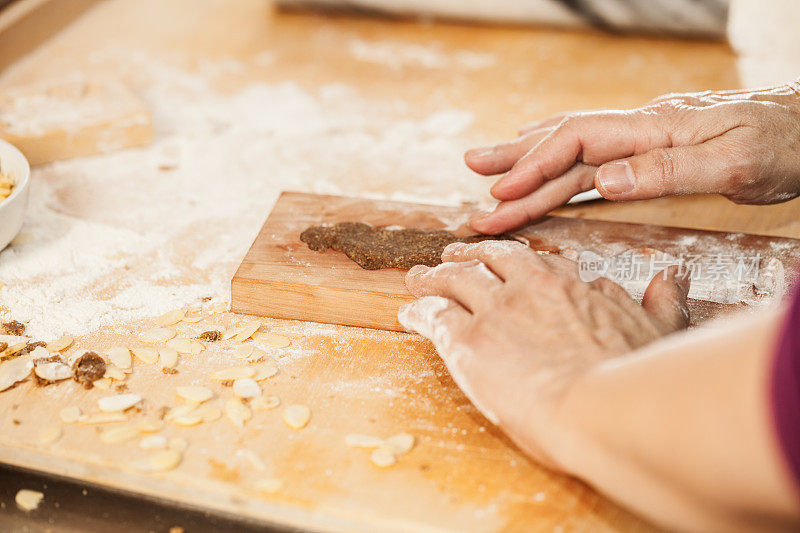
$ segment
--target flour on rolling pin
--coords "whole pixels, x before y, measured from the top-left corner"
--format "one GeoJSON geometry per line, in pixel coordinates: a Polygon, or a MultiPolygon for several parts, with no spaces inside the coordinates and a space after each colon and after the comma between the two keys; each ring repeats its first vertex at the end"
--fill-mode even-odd
{"type": "Polygon", "coordinates": [[[90,79],[69,78],[69,79],[7,89],[0,94],[0,137],[18,147],[34,165],[57,160],[108,152],[124,148],[150,144],[153,136],[152,118],[149,112],[140,100],[123,84],[111,79],[90,79]]]}

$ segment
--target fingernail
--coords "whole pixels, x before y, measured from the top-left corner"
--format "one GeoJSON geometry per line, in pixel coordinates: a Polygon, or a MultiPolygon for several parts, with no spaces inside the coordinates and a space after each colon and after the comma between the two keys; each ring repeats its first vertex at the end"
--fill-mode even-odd
{"type": "Polygon", "coordinates": [[[480,158],[488,156],[494,153],[494,147],[478,147],[480,148],[471,149],[466,152],[466,156],[472,158],[480,158]]]}
{"type": "Polygon", "coordinates": [[[425,273],[430,268],[424,265],[415,265],[408,271],[407,275],[409,276],[413,276],[419,274],[425,273]]]}
{"type": "Polygon", "coordinates": [[[614,194],[624,193],[633,190],[635,183],[635,177],[630,163],[626,161],[607,163],[599,168],[597,173],[597,177],[600,184],[605,191],[614,194]]]}
{"type": "Polygon", "coordinates": [[[455,242],[447,245],[443,250],[443,255],[448,254],[455,253],[463,247],[466,246],[465,243],[459,242],[455,242]]]}

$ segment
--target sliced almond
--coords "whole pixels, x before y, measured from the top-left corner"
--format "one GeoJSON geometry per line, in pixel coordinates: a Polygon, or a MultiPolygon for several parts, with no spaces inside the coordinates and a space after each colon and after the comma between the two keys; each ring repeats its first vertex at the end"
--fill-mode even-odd
{"type": "Polygon", "coordinates": [[[123,381],[128,377],[120,368],[112,364],[108,364],[103,378],[109,378],[116,381],[123,381]]]}
{"type": "Polygon", "coordinates": [[[293,429],[298,430],[304,428],[308,423],[311,416],[311,412],[309,406],[294,404],[296,405],[288,405],[283,412],[283,419],[287,426],[293,429]]]}
{"type": "Polygon", "coordinates": [[[360,434],[349,434],[345,436],[345,442],[348,447],[363,448],[376,448],[384,445],[384,440],[375,436],[360,434]]]}
{"type": "Polygon", "coordinates": [[[277,479],[271,478],[267,478],[256,481],[254,486],[256,490],[264,493],[271,494],[279,491],[284,486],[283,482],[277,479]]]}
{"type": "Polygon", "coordinates": [[[190,427],[195,426],[199,424],[203,421],[202,417],[195,413],[190,413],[182,416],[175,417],[172,421],[175,425],[185,427],[190,427]]]}
{"type": "Polygon", "coordinates": [[[224,302],[220,302],[219,301],[212,303],[211,307],[212,311],[217,312],[226,312],[228,309],[228,304],[224,302]]]}
{"type": "Polygon", "coordinates": [[[240,378],[233,381],[233,394],[242,399],[247,399],[261,396],[261,389],[257,382],[252,378],[240,378]]]}
{"type": "Polygon", "coordinates": [[[243,378],[252,378],[256,373],[256,369],[251,366],[243,366],[239,367],[233,367],[219,370],[211,374],[211,379],[218,381],[231,381],[243,378]]]}
{"type": "Polygon", "coordinates": [[[153,344],[165,342],[175,337],[176,333],[174,329],[162,327],[157,327],[145,331],[140,335],[140,339],[145,342],[153,344]]]}
{"type": "Polygon", "coordinates": [[[274,362],[269,361],[265,361],[256,365],[252,367],[255,371],[253,377],[254,380],[259,381],[270,378],[278,374],[279,370],[277,366],[274,362]]]}
{"type": "Polygon", "coordinates": [[[155,348],[143,347],[137,347],[135,348],[131,348],[131,351],[135,357],[143,363],[148,364],[155,364],[158,360],[158,352],[155,348]]]}
{"type": "Polygon", "coordinates": [[[225,404],[225,415],[235,426],[242,428],[246,422],[252,418],[252,411],[237,398],[230,398],[225,404]]]}
{"type": "Polygon", "coordinates": [[[10,357],[18,352],[23,350],[29,344],[26,342],[22,342],[15,344],[6,348],[4,352],[0,353],[0,359],[4,357],[10,357]]]}
{"type": "Polygon", "coordinates": [[[189,402],[199,404],[211,399],[214,395],[213,391],[203,386],[180,386],[175,389],[177,396],[189,402]]]}
{"type": "Polygon", "coordinates": [[[402,455],[409,452],[414,447],[415,441],[415,437],[408,433],[401,433],[390,437],[385,440],[385,445],[391,449],[396,455],[402,455]]]}
{"type": "Polygon", "coordinates": [[[255,347],[251,344],[242,344],[237,346],[233,353],[234,357],[241,359],[248,359],[253,353],[255,347]]]}
{"type": "Polygon", "coordinates": [[[173,450],[177,451],[181,453],[185,452],[189,445],[188,441],[184,438],[180,437],[175,437],[169,440],[168,447],[173,450]]]}
{"type": "Polygon", "coordinates": [[[188,315],[184,317],[182,321],[186,323],[197,323],[203,320],[204,317],[201,315],[188,315]]]}
{"type": "Polygon", "coordinates": [[[107,428],[100,433],[100,437],[101,441],[107,444],[111,444],[123,442],[130,440],[139,436],[139,432],[138,429],[132,426],[119,426],[117,427],[107,428]]]}
{"type": "Polygon", "coordinates": [[[186,315],[186,308],[181,308],[170,311],[164,314],[157,318],[155,322],[158,326],[163,327],[170,326],[182,321],[186,315]]]}
{"type": "Polygon", "coordinates": [[[194,413],[202,419],[202,421],[206,423],[213,422],[220,419],[223,414],[219,408],[212,405],[202,405],[196,409],[194,413]]]}
{"type": "Polygon", "coordinates": [[[172,421],[180,417],[186,416],[193,412],[196,409],[197,405],[193,403],[181,405],[171,408],[163,418],[168,421],[172,421]]]}
{"type": "Polygon", "coordinates": [[[237,335],[233,337],[234,342],[243,342],[251,338],[254,333],[261,327],[261,322],[258,320],[251,320],[244,324],[241,330],[237,335]]]}
{"type": "Polygon", "coordinates": [[[384,446],[376,448],[371,454],[370,459],[372,463],[379,467],[388,467],[394,465],[397,461],[394,453],[391,448],[384,446]]]}
{"type": "Polygon", "coordinates": [[[6,361],[0,364],[0,392],[10,388],[17,383],[26,379],[30,374],[34,367],[33,361],[29,358],[23,356],[18,358],[6,361]]]}
{"type": "Polygon", "coordinates": [[[239,327],[230,328],[226,330],[222,331],[221,340],[228,340],[233,338],[239,334],[244,331],[244,326],[237,326],[239,327]]]}
{"type": "Polygon", "coordinates": [[[74,340],[72,336],[63,336],[59,339],[51,342],[47,344],[47,349],[51,352],[60,352],[66,349],[71,346],[74,340]]]}
{"type": "Polygon", "coordinates": [[[181,338],[175,338],[167,342],[166,346],[175,350],[180,354],[187,355],[197,355],[203,351],[204,345],[195,339],[181,338]]]}
{"type": "Polygon", "coordinates": [[[128,416],[122,412],[108,412],[110,413],[101,412],[99,413],[94,413],[87,415],[82,415],[78,422],[83,424],[92,425],[121,422],[124,422],[128,420],[128,416]]]}
{"type": "Polygon", "coordinates": [[[135,462],[133,465],[136,469],[147,472],[163,472],[175,469],[180,463],[182,459],[182,453],[176,450],[170,449],[165,449],[157,452],[145,459],[135,462]]]}
{"type": "Polygon", "coordinates": [[[42,346],[37,346],[29,353],[29,357],[35,361],[40,359],[44,359],[49,358],[53,355],[57,355],[51,353],[48,349],[42,346]]]}
{"type": "Polygon", "coordinates": [[[245,459],[254,469],[260,472],[264,472],[266,470],[266,466],[259,456],[253,451],[249,449],[240,449],[235,453],[245,459]]]}
{"type": "Polygon", "coordinates": [[[149,435],[142,438],[139,443],[139,448],[149,450],[158,449],[167,449],[167,439],[162,435],[149,435]]]}
{"type": "Polygon", "coordinates": [[[160,366],[164,369],[173,369],[177,365],[178,359],[178,354],[177,350],[167,346],[162,346],[158,348],[160,360],[160,366]]]}
{"type": "Polygon", "coordinates": [[[130,350],[125,347],[115,347],[108,350],[106,353],[111,363],[124,371],[130,370],[132,365],[132,359],[130,350]]]}
{"type": "Polygon", "coordinates": [[[61,409],[59,416],[62,422],[67,424],[71,424],[76,422],[80,419],[82,414],[80,408],[76,406],[68,406],[61,409]]]}
{"type": "Polygon", "coordinates": [[[255,341],[267,346],[275,348],[285,348],[291,345],[291,339],[285,336],[274,333],[258,332],[252,336],[255,341]]]}
{"type": "Polygon", "coordinates": [[[109,378],[104,377],[104,378],[99,379],[92,382],[92,387],[101,390],[109,390],[113,383],[113,379],[109,378]]]}
{"type": "Polygon", "coordinates": [[[277,408],[280,404],[280,400],[277,396],[272,395],[268,396],[262,396],[254,398],[250,402],[251,408],[257,411],[264,411],[271,410],[277,408]]]}
{"type": "Polygon", "coordinates": [[[50,425],[46,426],[39,431],[38,438],[39,443],[43,445],[49,445],[54,443],[62,437],[63,431],[61,425],[50,425]]]}
{"type": "Polygon", "coordinates": [[[51,362],[41,363],[35,365],[34,372],[40,379],[50,382],[54,382],[59,381],[73,377],[73,370],[69,365],[56,361],[51,362]]]}
{"type": "Polygon", "coordinates": [[[160,420],[152,418],[147,418],[149,419],[140,420],[137,425],[138,430],[142,433],[156,433],[162,430],[165,424],[160,420]]]}
{"type": "Polygon", "coordinates": [[[100,398],[97,403],[100,410],[106,413],[122,412],[136,405],[142,401],[141,395],[129,393],[130,394],[122,394],[100,398]]]}
{"type": "Polygon", "coordinates": [[[39,505],[44,498],[44,494],[42,492],[26,489],[22,489],[15,494],[15,503],[19,509],[25,512],[30,512],[38,508],[39,505]]]}
{"type": "Polygon", "coordinates": [[[14,355],[22,350],[27,347],[28,342],[22,342],[17,344],[10,346],[2,353],[2,357],[9,357],[14,355]]]}

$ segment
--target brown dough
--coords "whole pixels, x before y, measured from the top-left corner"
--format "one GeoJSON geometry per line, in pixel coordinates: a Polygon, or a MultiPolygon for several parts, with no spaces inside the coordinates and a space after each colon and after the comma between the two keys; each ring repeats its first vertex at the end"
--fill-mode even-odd
{"type": "Polygon", "coordinates": [[[377,228],[361,222],[342,222],[331,226],[312,226],[301,233],[300,238],[311,250],[322,252],[330,248],[344,253],[363,268],[369,270],[392,268],[408,269],[419,264],[431,267],[441,264],[441,254],[447,245],[455,242],[474,243],[489,240],[512,240],[507,235],[495,236],[476,235],[467,237],[458,237],[444,230],[398,229],[377,228]]]}
{"type": "Polygon", "coordinates": [[[88,351],[76,360],[73,366],[74,378],[77,382],[83,384],[85,388],[90,389],[94,381],[98,380],[104,377],[106,370],[106,364],[104,359],[95,352],[88,351]]]}

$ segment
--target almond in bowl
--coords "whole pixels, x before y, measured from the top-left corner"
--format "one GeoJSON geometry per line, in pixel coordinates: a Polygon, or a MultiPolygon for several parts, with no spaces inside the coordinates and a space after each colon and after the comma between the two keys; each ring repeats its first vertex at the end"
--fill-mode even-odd
{"type": "Polygon", "coordinates": [[[15,184],[13,176],[9,173],[4,173],[0,165],[0,203],[7,199],[13,191],[15,184]]]}
{"type": "Polygon", "coordinates": [[[12,241],[22,227],[27,207],[30,185],[30,167],[24,155],[10,143],[0,140],[0,251],[12,241]]]}

